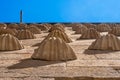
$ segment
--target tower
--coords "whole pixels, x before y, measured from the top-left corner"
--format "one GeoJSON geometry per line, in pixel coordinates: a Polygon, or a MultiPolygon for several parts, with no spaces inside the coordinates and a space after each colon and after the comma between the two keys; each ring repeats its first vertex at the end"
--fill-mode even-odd
{"type": "Polygon", "coordinates": [[[23,13],[21,9],[20,14],[20,23],[22,23],[22,17],[23,13]]]}

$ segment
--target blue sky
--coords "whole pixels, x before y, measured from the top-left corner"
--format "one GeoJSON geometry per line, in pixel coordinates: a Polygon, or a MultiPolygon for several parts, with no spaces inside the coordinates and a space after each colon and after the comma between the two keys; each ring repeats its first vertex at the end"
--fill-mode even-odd
{"type": "Polygon", "coordinates": [[[22,8],[23,12],[23,22],[120,22],[120,0],[1,0],[0,11],[0,22],[19,22],[19,12],[22,8]]]}

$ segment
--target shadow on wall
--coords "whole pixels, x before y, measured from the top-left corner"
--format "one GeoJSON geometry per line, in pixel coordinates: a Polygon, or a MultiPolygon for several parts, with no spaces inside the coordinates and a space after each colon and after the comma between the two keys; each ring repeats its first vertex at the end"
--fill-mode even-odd
{"type": "Polygon", "coordinates": [[[34,67],[45,66],[53,64],[62,63],[66,61],[48,61],[36,60],[30,59],[32,58],[28,58],[26,59],[20,60],[20,62],[11,66],[7,67],[9,69],[21,69],[25,68],[34,67]]]}

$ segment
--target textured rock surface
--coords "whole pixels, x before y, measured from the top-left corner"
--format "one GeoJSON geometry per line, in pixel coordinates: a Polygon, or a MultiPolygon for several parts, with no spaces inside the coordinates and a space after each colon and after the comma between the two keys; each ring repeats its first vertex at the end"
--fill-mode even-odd
{"type": "Polygon", "coordinates": [[[87,30],[80,36],[79,40],[80,39],[96,39],[100,37],[100,33],[94,29],[92,28],[91,28],[87,30]]]}
{"type": "Polygon", "coordinates": [[[83,27],[79,27],[76,31],[75,34],[82,34],[87,30],[89,29],[85,26],[81,26],[83,27]]]}
{"type": "Polygon", "coordinates": [[[52,27],[52,24],[46,23],[42,24],[40,24],[46,26],[48,28],[52,27]]]}
{"type": "Polygon", "coordinates": [[[30,26],[28,30],[32,32],[34,34],[41,34],[41,31],[38,27],[34,26],[30,26]]]}
{"type": "Polygon", "coordinates": [[[120,50],[120,41],[117,37],[112,34],[108,34],[108,35],[105,36],[105,35],[99,38],[94,42],[90,45],[88,49],[99,50],[120,50]]]}
{"type": "Polygon", "coordinates": [[[10,34],[15,36],[16,34],[13,29],[0,29],[0,35],[5,34],[10,34]]]}
{"type": "Polygon", "coordinates": [[[18,29],[19,27],[17,24],[13,23],[10,24],[9,23],[7,27],[10,28],[14,29],[18,29]]]}
{"type": "Polygon", "coordinates": [[[88,28],[95,28],[97,26],[94,24],[88,23],[84,23],[86,24],[82,24],[88,28]]]}
{"type": "Polygon", "coordinates": [[[65,32],[64,27],[64,25],[60,24],[54,24],[53,27],[52,26],[49,30],[49,32],[52,32],[54,30],[59,30],[65,32]]]}
{"type": "Polygon", "coordinates": [[[20,43],[17,38],[9,34],[2,34],[4,35],[0,35],[0,50],[5,51],[14,50],[18,50],[23,49],[23,47],[20,43]]]}
{"type": "Polygon", "coordinates": [[[35,37],[33,33],[28,30],[22,30],[18,32],[17,37],[19,39],[34,39],[35,37]]]}
{"type": "Polygon", "coordinates": [[[9,28],[5,29],[7,30],[13,34],[14,35],[16,35],[18,32],[18,30],[14,28],[9,28]]]}
{"type": "Polygon", "coordinates": [[[74,52],[71,47],[67,44],[61,39],[58,37],[51,37],[47,39],[40,44],[38,49],[35,50],[33,55],[32,56],[33,59],[50,60],[53,60],[58,61],[62,60],[67,61],[68,60],[72,60],[76,59],[75,53],[74,52]]]}
{"type": "MultiPolygon", "coordinates": [[[[73,49],[77,56],[77,60],[65,62],[63,61],[57,62],[59,61],[47,61],[35,60],[29,59],[34,51],[37,47],[33,47],[31,46],[42,41],[48,33],[36,34],[34,35],[38,38],[34,39],[20,40],[24,43],[21,43],[25,46],[26,50],[16,51],[11,51],[1,52],[0,50],[0,80],[63,80],[67,78],[68,80],[72,80],[69,78],[73,78],[77,80],[120,80],[120,51],[106,51],[94,50],[90,50],[86,51],[86,50],[92,42],[96,41],[94,40],[75,40],[81,35],[71,35],[74,34],[74,31],[72,31],[72,28],[65,28],[67,35],[75,41],[69,44],[73,49]]],[[[107,33],[103,32],[100,34],[104,35],[107,33]]]]}
{"type": "Polygon", "coordinates": [[[109,34],[113,34],[117,36],[120,36],[120,27],[115,27],[113,28],[112,29],[112,30],[108,32],[109,34]]]}
{"type": "Polygon", "coordinates": [[[53,31],[49,33],[47,37],[46,36],[45,40],[51,37],[58,37],[65,41],[67,43],[73,42],[72,41],[65,32],[58,30],[53,30],[53,31]]]}
{"type": "Polygon", "coordinates": [[[72,26],[72,30],[75,31],[80,27],[84,26],[83,25],[79,23],[75,23],[70,26],[72,26]]]}
{"type": "Polygon", "coordinates": [[[109,24],[108,24],[111,28],[116,27],[118,27],[120,25],[113,23],[109,24]]]}
{"type": "Polygon", "coordinates": [[[96,26],[96,30],[100,32],[106,32],[111,30],[110,26],[107,24],[99,24],[96,26]]]}
{"type": "Polygon", "coordinates": [[[15,34],[15,36],[18,32],[19,31],[15,29],[11,29],[15,34]]]}
{"type": "Polygon", "coordinates": [[[50,29],[52,26],[51,24],[41,24],[37,27],[39,28],[43,31],[46,30],[46,31],[50,29]]]}

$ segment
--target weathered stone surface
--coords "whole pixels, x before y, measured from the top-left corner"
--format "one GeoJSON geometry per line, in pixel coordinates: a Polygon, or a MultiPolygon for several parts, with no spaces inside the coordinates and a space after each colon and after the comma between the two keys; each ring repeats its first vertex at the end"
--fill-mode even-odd
{"type": "Polygon", "coordinates": [[[24,48],[24,47],[19,41],[17,38],[9,34],[2,34],[4,35],[0,35],[0,51],[7,51],[20,50],[24,48]]]}
{"type": "Polygon", "coordinates": [[[34,59],[49,60],[49,61],[52,60],[58,61],[56,60],[60,61],[58,60],[72,60],[76,59],[76,56],[72,48],[60,38],[58,37],[51,37],[49,38],[48,38],[40,43],[39,48],[37,49],[35,49],[34,53],[31,57],[34,59]]]}
{"type": "Polygon", "coordinates": [[[107,35],[101,37],[97,39],[95,39],[97,40],[93,42],[88,48],[88,49],[93,50],[105,50],[118,51],[120,50],[120,41],[115,35],[111,34],[107,34],[107,35]]]}
{"type": "Polygon", "coordinates": [[[72,26],[71,26],[73,31],[75,31],[80,27],[85,26],[79,23],[73,23],[72,26]]]}
{"type": "Polygon", "coordinates": [[[78,60],[76,61],[71,61],[67,62],[67,66],[75,66],[73,67],[78,66],[94,66],[92,67],[97,66],[101,66],[102,67],[107,66],[111,67],[112,66],[120,66],[120,60],[78,60]]]}
{"type": "Polygon", "coordinates": [[[113,34],[117,36],[120,36],[120,27],[113,27],[112,30],[111,30],[107,33],[112,34],[113,34]]]}
{"type": "Polygon", "coordinates": [[[79,53],[76,54],[76,55],[79,61],[80,60],[97,60],[96,56],[94,55],[83,54],[83,52],[79,53]]]}
{"type": "Polygon", "coordinates": [[[55,30],[59,30],[65,32],[64,28],[66,27],[62,24],[57,23],[59,24],[54,24],[49,30],[49,32],[51,32],[55,30]]]}
{"type": "Polygon", "coordinates": [[[33,33],[28,30],[22,30],[18,32],[17,37],[19,39],[32,39],[36,38],[33,33]]]}
{"type": "Polygon", "coordinates": [[[27,29],[30,31],[34,34],[41,34],[41,30],[37,27],[35,26],[31,26],[27,29]]]}
{"type": "MultiPolygon", "coordinates": [[[[95,41],[95,39],[91,40],[81,40],[70,43],[69,43],[72,47],[73,45],[76,46],[82,46],[80,47],[85,46],[88,46],[88,48],[90,44],[91,46],[91,43],[95,41]]],[[[82,48],[80,48],[80,49],[81,49],[82,48]]]]}
{"type": "Polygon", "coordinates": [[[11,29],[0,29],[0,35],[5,34],[10,34],[15,36],[17,34],[11,29]]]}
{"type": "MultiPolygon", "coordinates": [[[[73,61],[48,61],[34,60],[30,59],[31,56],[34,51],[34,49],[39,48],[31,46],[42,41],[48,33],[41,33],[43,34],[38,34],[34,35],[38,38],[31,40],[20,40],[22,41],[25,48],[24,50],[12,51],[8,51],[0,52],[0,80],[59,80],[63,79],[78,80],[120,80],[120,52],[118,51],[108,51],[92,50],[88,51],[86,50],[91,43],[96,40],[82,40],[76,41],[76,40],[73,42],[68,44],[73,48],[77,56],[77,60],[73,61]]],[[[66,33],[73,39],[75,39],[78,37],[77,35],[73,35],[71,34],[75,32],[70,28],[64,28],[66,29],[66,33]]],[[[101,34],[105,34],[107,33],[103,33],[101,34]]]]}
{"type": "Polygon", "coordinates": [[[83,23],[85,24],[82,24],[88,28],[96,28],[96,25],[91,23],[83,23]]]}
{"type": "Polygon", "coordinates": [[[98,58],[96,59],[99,59],[112,60],[120,60],[120,52],[118,51],[112,51],[114,52],[108,51],[98,51],[94,53],[99,53],[94,55],[98,58]],[[102,53],[102,54],[101,55],[101,53],[102,53]]]}
{"type": "Polygon", "coordinates": [[[101,36],[99,32],[96,30],[92,28],[89,29],[83,32],[85,33],[81,33],[83,34],[81,35],[79,39],[78,37],[78,40],[83,39],[96,39],[100,37],[101,36]]]}
{"type": "Polygon", "coordinates": [[[19,27],[16,23],[10,23],[12,24],[8,24],[7,28],[16,29],[20,28],[19,27]]]}
{"type": "Polygon", "coordinates": [[[72,41],[67,35],[65,32],[58,30],[53,30],[53,31],[49,33],[45,39],[45,40],[51,37],[58,37],[65,41],[67,43],[73,42],[72,41]]]}
{"type": "Polygon", "coordinates": [[[39,29],[40,28],[42,31],[46,30],[46,31],[50,29],[52,26],[53,25],[49,24],[45,23],[46,24],[39,24],[37,25],[39,29]]]}
{"type": "Polygon", "coordinates": [[[85,26],[81,26],[83,27],[78,27],[78,28],[75,33],[76,34],[82,34],[89,29],[85,26]]]}
{"type": "Polygon", "coordinates": [[[111,30],[110,26],[107,24],[98,24],[95,28],[100,32],[106,32],[111,30]]]}
{"type": "Polygon", "coordinates": [[[0,60],[18,60],[26,58],[31,58],[29,57],[33,54],[27,53],[12,53],[14,54],[10,53],[1,53],[0,51],[1,56],[0,54],[0,60]]]}

